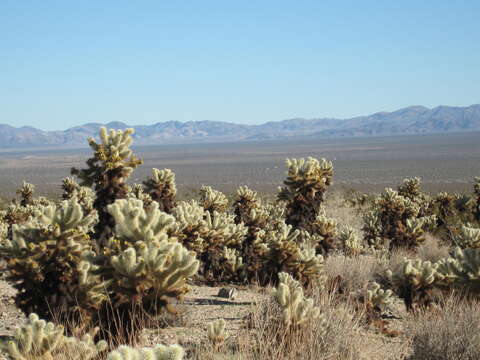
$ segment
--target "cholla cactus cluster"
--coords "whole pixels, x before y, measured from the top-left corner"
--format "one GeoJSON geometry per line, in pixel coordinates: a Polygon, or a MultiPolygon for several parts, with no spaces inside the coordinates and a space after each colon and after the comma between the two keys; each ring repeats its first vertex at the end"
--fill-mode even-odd
{"type": "MultiPolygon", "coordinates": [[[[65,336],[63,326],[54,324],[40,319],[36,314],[31,314],[28,318],[27,324],[17,329],[12,340],[8,340],[0,343],[0,351],[4,351],[10,359],[15,360],[89,360],[98,359],[100,354],[106,352],[108,346],[105,341],[94,342],[93,339],[95,332],[91,334],[86,334],[80,338],[65,336]]],[[[132,359],[147,360],[182,360],[184,352],[183,348],[178,345],[158,345],[152,348],[147,348],[137,349],[126,346],[122,346],[106,355],[106,359],[111,360],[128,360],[132,359]]]]}
{"type": "Polygon", "coordinates": [[[4,350],[9,357],[14,360],[41,360],[64,359],[68,358],[74,360],[90,360],[97,357],[99,353],[107,349],[107,344],[104,340],[95,344],[90,333],[85,335],[80,339],[65,336],[63,326],[54,324],[40,319],[37,314],[31,314],[28,318],[27,324],[17,329],[12,340],[8,340],[0,343],[0,350],[4,350]]]}
{"type": "Polygon", "coordinates": [[[286,328],[293,330],[296,330],[305,324],[310,321],[324,321],[324,320],[320,312],[320,308],[314,305],[313,300],[305,297],[304,294],[303,289],[299,282],[294,279],[287,273],[281,273],[278,275],[279,283],[277,287],[273,292],[273,297],[280,306],[282,310],[282,320],[286,328]]]}
{"type": "MultiPolygon", "coordinates": [[[[409,310],[430,305],[436,292],[459,288],[477,296],[480,289],[480,207],[480,178],[475,181],[474,196],[441,194],[431,198],[421,192],[419,178],[407,179],[395,190],[387,189],[381,195],[362,199],[364,214],[363,235],[329,217],[324,202],[328,187],[332,184],[333,167],[331,162],[312,158],[287,160],[287,177],[275,201],[262,200],[255,191],[245,186],[238,188],[231,206],[226,195],[208,186],[202,186],[198,200],[178,201],[174,173],[168,169],[153,169],[151,177],[139,184],[127,184],[127,180],[141,161],[134,156],[131,149],[133,129],[108,131],[103,127],[100,132],[100,143],[90,138],[89,143],[94,153],[83,170],[71,170],[80,179],[65,178],[62,183],[62,199],[57,201],[34,197],[33,186],[25,182],[18,192],[21,200],[14,200],[0,211],[0,256],[6,265],[7,277],[17,290],[15,302],[25,314],[35,313],[49,321],[54,316],[73,325],[75,333],[100,326],[97,336],[113,342],[127,331],[139,329],[143,319],[156,320],[164,310],[175,313],[174,305],[189,289],[189,282],[277,285],[273,295],[282,312],[282,323],[288,333],[303,328],[308,321],[325,322],[320,310],[304,293],[303,286],[315,285],[319,291],[334,291],[334,279],[327,279],[324,268],[325,258],[339,252],[350,257],[361,257],[367,253],[388,258],[389,250],[400,248],[414,250],[424,241],[426,232],[438,232],[442,227],[447,230],[452,242],[460,246],[450,257],[435,262],[407,259],[397,268],[387,274],[390,282],[372,283],[362,294],[369,317],[377,318],[392,303],[393,292],[402,298],[409,310]]],[[[92,359],[104,350],[104,343],[93,343],[93,333],[80,339],[64,337],[62,328],[31,315],[28,322],[4,348],[13,359],[30,360],[37,359],[52,360],[57,352],[64,351],[75,354],[73,359],[92,359]]],[[[152,348],[136,349],[124,346],[107,355],[108,360],[149,359],[182,359],[184,350],[180,346],[159,346],[152,348]]],[[[227,338],[224,319],[208,324],[207,338],[217,346],[227,338]]]]}

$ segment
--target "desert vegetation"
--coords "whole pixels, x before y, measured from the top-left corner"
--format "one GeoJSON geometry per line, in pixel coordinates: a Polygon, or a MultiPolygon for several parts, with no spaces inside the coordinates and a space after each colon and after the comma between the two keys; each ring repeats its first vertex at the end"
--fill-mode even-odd
{"type": "Polygon", "coordinates": [[[1,341],[0,349],[7,358],[16,360],[99,359],[391,359],[479,359],[480,340],[471,334],[479,328],[480,262],[480,178],[473,178],[469,194],[446,193],[428,194],[422,190],[420,178],[408,178],[378,194],[349,193],[345,196],[328,193],[335,177],[334,162],[311,157],[286,159],[286,177],[275,196],[269,198],[246,186],[240,186],[232,196],[206,185],[200,187],[198,195],[187,199],[178,198],[175,174],[169,169],[151,169],[151,175],[140,183],[132,183],[132,174],[143,161],[131,150],[133,130],[109,130],[102,128],[98,140],[89,139],[92,154],[83,167],[71,169],[71,176],[62,180],[62,193],[59,199],[35,196],[35,185],[24,182],[13,201],[3,203],[0,215],[0,257],[6,281],[14,289],[13,298],[16,306],[25,316],[25,321],[1,341]],[[179,322],[188,323],[189,313],[182,311],[193,289],[223,288],[223,304],[235,315],[235,292],[252,294],[239,328],[231,329],[228,317],[205,322],[201,329],[186,328],[196,335],[176,338],[178,343],[145,340],[147,331],[167,332],[179,322]]]}

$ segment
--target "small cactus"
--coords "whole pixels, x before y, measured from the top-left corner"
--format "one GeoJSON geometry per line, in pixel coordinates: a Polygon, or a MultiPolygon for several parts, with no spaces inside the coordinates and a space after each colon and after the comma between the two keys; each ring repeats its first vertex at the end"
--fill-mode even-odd
{"type": "Polygon", "coordinates": [[[229,336],[228,332],[225,329],[226,325],[226,321],[223,319],[219,319],[217,320],[212,322],[207,325],[207,335],[209,339],[214,345],[218,345],[224,342],[229,336]]]}
{"type": "Polygon", "coordinates": [[[156,345],[155,347],[145,348],[138,349],[127,346],[120,346],[117,350],[110,352],[107,356],[106,360],[180,360],[183,358],[184,352],[183,348],[178,345],[171,345],[167,346],[163,345],[156,345]]]}

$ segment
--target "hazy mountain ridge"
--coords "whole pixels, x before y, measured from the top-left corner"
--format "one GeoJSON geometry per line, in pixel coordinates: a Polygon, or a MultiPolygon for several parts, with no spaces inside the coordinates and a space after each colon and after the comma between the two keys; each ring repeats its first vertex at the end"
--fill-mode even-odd
{"type": "Polygon", "coordinates": [[[161,122],[151,125],[130,126],[121,122],[111,122],[106,124],[94,123],[89,123],[62,131],[45,131],[27,126],[17,128],[7,125],[0,124],[0,147],[5,148],[52,146],[79,146],[86,145],[86,137],[97,136],[99,127],[104,125],[109,128],[122,129],[130,127],[134,127],[136,131],[135,136],[136,144],[150,144],[173,143],[230,141],[272,139],[306,136],[361,136],[428,133],[474,131],[480,131],[480,105],[472,105],[467,107],[461,107],[439,106],[431,109],[421,106],[412,106],[392,112],[381,112],[366,116],[361,116],[348,119],[337,119],[331,118],[309,119],[298,118],[274,122],[269,122],[259,125],[246,125],[217,121],[197,121],[183,122],[173,121],[161,122]]]}

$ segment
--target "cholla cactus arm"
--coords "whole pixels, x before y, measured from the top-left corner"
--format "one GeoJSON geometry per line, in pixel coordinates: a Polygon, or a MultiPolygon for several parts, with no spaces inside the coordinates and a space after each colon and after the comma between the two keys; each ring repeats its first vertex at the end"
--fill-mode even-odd
{"type": "Polygon", "coordinates": [[[220,212],[225,212],[228,207],[228,200],[226,196],[222,192],[215,190],[209,186],[202,186],[200,190],[200,202],[204,209],[211,212],[215,211],[220,212]]]}
{"type": "Polygon", "coordinates": [[[207,325],[207,335],[210,341],[215,344],[219,344],[226,340],[229,336],[229,335],[225,328],[226,326],[226,321],[223,319],[219,319],[217,320],[212,322],[207,325]]]}
{"type": "Polygon", "coordinates": [[[110,352],[107,356],[106,360],[180,360],[183,358],[184,352],[183,348],[178,345],[171,345],[167,346],[163,345],[156,345],[155,347],[149,348],[143,348],[139,349],[133,348],[126,346],[120,346],[117,350],[110,352]]]}
{"type": "Polygon", "coordinates": [[[196,201],[193,200],[188,202],[184,201],[180,202],[172,211],[172,214],[176,220],[174,228],[172,231],[173,235],[178,238],[180,242],[190,250],[194,251],[198,254],[202,254],[206,248],[206,244],[204,238],[205,234],[208,232],[207,225],[204,219],[205,211],[196,201]]]}
{"type": "Polygon", "coordinates": [[[172,209],[176,206],[175,199],[177,191],[175,180],[175,175],[172,170],[168,169],[158,170],[160,169],[153,168],[151,177],[143,183],[146,193],[150,195],[153,200],[154,201],[158,202],[160,206],[160,210],[170,213],[172,209]]]}
{"type": "Polygon", "coordinates": [[[287,273],[278,273],[279,282],[278,286],[273,292],[273,296],[282,309],[282,314],[284,325],[288,328],[295,329],[302,325],[308,321],[318,319],[320,316],[320,308],[313,306],[313,300],[305,298],[300,283],[295,280],[287,273]]]}
{"type": "Polygon", "coordinates": [[[131,198],[118,200],[113,204],[108,206],[109,213],[112,215],[116,223],[115,230],[116,237],[125,243],[133,244],[137,241],[145,241],[149,242],[155,240],[159,241],[164,240],[169,229],[173,227],[175,221],[174,217],[160,211],[158,203],[153,203],[145,210],[144,203],[140,200],[131,198]]]}
{"type": "Polygon", "coordinates": [[[332,163],[324,159],[319,160],[311,157],[305,159],[286,159],[287,171],[287,177],[278,195],[278,200],[286,202],[287,214],[286,222],[297,227],[302,227],[315,219],[318,213],[318,208],[324,200],[324,195],[328,187],[332,184],[333,170],[332,163]]]}

